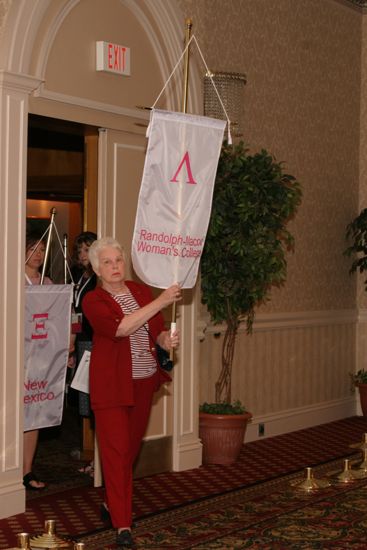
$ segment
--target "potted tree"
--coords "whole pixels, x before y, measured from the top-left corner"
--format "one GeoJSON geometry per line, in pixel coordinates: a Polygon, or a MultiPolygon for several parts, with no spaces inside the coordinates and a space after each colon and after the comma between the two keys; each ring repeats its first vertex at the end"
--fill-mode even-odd
{"type": "MultiPolygon", "coordinates": [[[[367,207],[360,212],[360,214],[346,227],[346,239],[351,241],[351,243],[344,252],[344,256],[353,257],[353,261],[349,271],[351,273],[358,272],[362,273],[367,270],[367,207]]],[[[364,281],[366,291],[367,289],[367,280],[364,281]]]]}
{"type": "MultiPolygon", "coordinates": [[[[358,272],[362,273],[367,270],[367,208],[364,208],[359,214],[346,228],[346,239],[352,242],[351,243],[344,252],[345,255],[354,259],[349,270],[350,273],[358,272]]],[[[363,416],[367,416],[367,371],[361,369],[354,373],[349,373],[351,378],[353,390],[357,386],[359,390],[360,400],[363,416]]],[[[367,291],[367,278],[364,282],[365,288],[367,291]]]]}
{"type": "MultiPolygon", "coordinates": [[[[252,155],[243,143],[232,146],[224,143],[219,161],[213,197],[212,212],[201,262],[201,281],[202,301],[207,307],[211,320],[214,324],[225,323],[226,328],[223,340],[220,371],[215,386],[215,403],[205,403],[200,408],[199,431],[203,444],[203,462],[226,463],[233,462],[238,456],[243,440],[247,421],[252,417],[238,401],[232,407],[232,371],[236,339],[240,323],[245,321],[248,334],[252,329],[256,306],[267,300],[272,286],[282,284],[286,277],[286,250],[293,250],[294,240],[286,226],[301,202],[301,187],[294,177],[284,172],[282,163],[278,163],[265,149],[252,155]],[[230,415],[238,422],[239,415],[244,425],[239,445],[233,445],[236,455],[222,458],[209,456],[208,443],[214,440],[213,429],[206,435],[207,425],[214,420],[228,421],[230,415]]],[[[220,444],[223,450],[229,446],[228,441],[220,444]]],[[[235,434],[231,433],[226,440],[233,440],[235,434]]]]}

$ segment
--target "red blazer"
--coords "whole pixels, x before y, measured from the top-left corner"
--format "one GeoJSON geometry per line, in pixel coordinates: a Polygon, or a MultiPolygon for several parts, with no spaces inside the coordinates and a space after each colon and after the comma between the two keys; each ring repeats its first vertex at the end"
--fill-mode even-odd
{"type": "MultiPolygon", "coordinates": [[[[129,337],[115,337],[118,326],[124,315],[118,303],[113,299],[109,293],[100,287],[96,289],[87,293],[82,301],[82,309],[93,329],[93,340],[90,364],[90,397],[92,409],[96,409],[134,405],[132,370],[132,363],[129,337]]],[[[130,281],[125,282],[140,307],[147,304],[153,300],[151,290],[147,286],[130,281]]],[[[162,314],[159,313],[149,320],[149,330],[155,342],[157,337],[165,328],[162,314]]],[[[157,388],[163,383],[171,380],[170,376],[160,368],[159,373],[157,388]]],[[[155,349],[152,342],[152,352],[156,356],[155,349]]]]}

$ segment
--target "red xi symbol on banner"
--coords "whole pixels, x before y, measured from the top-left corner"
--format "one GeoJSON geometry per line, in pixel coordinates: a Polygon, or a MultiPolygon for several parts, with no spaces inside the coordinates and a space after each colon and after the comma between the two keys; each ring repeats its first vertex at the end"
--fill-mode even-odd
{"type": "Polygon", "coordinates": [[[41,313],[39,314],[33,314],[33,321],[35,321],[34,331],[31,336],[32,340],[37,339],[47,339],[48,335],[48,331],[46,329],[45,322],[48,318],[48,313],[41,313]]]}

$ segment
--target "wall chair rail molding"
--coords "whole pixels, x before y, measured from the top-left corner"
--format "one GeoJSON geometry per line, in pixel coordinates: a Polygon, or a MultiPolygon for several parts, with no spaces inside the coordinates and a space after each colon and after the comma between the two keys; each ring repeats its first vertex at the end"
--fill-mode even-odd
{"type": "MultiPolygon", "coordinates": [[[[359,322],[367,322],[367,309],[359,310],[349,309],[347,310],[337,310],[297,312],[257,314],[253,326],[253,332],[282,329],[288,329],[303,328],[321,326],[329,326],[339,324],[353,324],[359,322]]],[[[203,317],[198,323],[197,327],[199,340],[205,339],[205,334],[219,334],[225,332],[225,325],[220,324],[216,325],[210,324],[209,319],[203,317]]],[[[246,324],[242,323],[238,332],[246,332],[246,324]]]]}

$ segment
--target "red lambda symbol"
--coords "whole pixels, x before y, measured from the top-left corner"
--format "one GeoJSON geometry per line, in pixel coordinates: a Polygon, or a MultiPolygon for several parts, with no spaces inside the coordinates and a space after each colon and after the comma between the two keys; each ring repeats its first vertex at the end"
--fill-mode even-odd
{"type": "Polygon", "coordinates": [[[171,180],[169,181],[172,182],[178,182],[177,177],[182,168],[185,163],[186,167],[186,168],[188,179],[187,183],[191,184],[195,184],[198,183],[194,180],[191,168],[188,150],[183,157],[179,165],[175,174],[171,180]]]}

